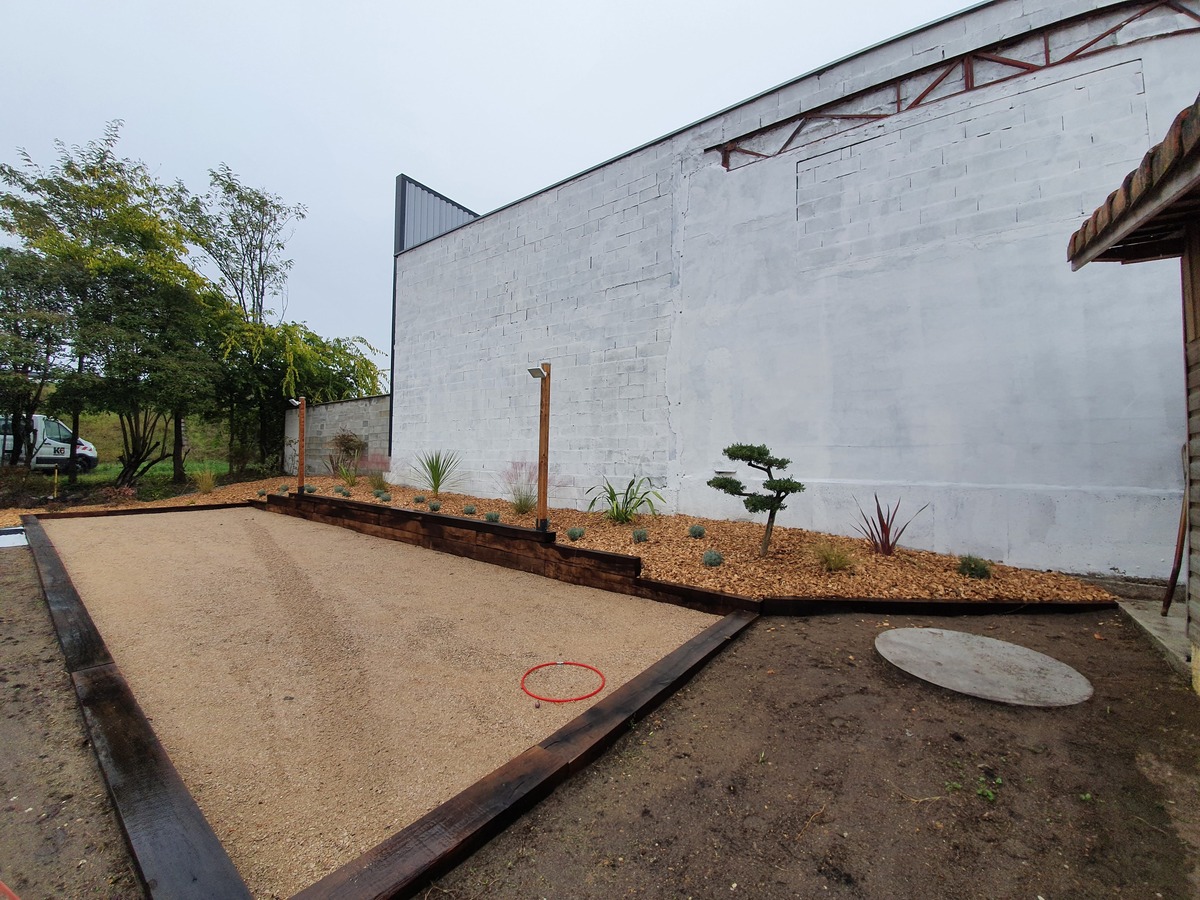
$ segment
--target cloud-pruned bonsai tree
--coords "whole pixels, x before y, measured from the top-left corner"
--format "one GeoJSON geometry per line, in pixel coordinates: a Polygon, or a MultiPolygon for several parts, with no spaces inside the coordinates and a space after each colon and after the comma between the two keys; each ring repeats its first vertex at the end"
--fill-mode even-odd
{"type": "Polygon", "coordinates": [[[802,492],[805,488],[804,484],[790,478],[775,476],[774,469],[786,469],[791,464],[789,459],[772,456],[769,448],[765,445],[734,444],[725,448],[723,454],[732,461],[741,462],[766,474],[763,487],[767,493],[749,492],[741,480],[727,475],[718,475],[707,481],[708,486],[731,495],[743,497],[746,509],[753,514],[768,512],[768,518],[759,556],[767,555],[777,511],[787,508],[783,501],[792,494],[802,492]]]}

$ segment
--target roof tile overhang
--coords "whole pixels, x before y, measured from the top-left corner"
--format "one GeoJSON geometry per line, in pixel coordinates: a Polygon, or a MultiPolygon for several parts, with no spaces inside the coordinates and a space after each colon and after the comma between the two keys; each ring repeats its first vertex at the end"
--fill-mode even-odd
{"type": "Polygon", "coordinates": [[[1196,102],[1179,113],[1163,141],[1148,151],[1141,163],[1071,237],[1067,257],[1075,271],[1092,260],[1131,262],[1182,256],[1185,222],[1200,216],[1200,100],[1199,96],[1196,102]]]}

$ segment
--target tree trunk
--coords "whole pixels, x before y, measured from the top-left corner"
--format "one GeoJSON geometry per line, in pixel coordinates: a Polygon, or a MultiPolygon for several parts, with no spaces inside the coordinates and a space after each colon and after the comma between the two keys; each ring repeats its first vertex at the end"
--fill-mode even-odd
{"type": "Polygon", "coordinates": [[[769,513],[763,540],[760,549],[760,557],[766,557],[770,541],[772,535],[773,527],[777,511],[776,509],[771,509],[769,513]]]}
{"type": "Polygon", "coordinates": [[[182,484],[186,482],[186,475],[184,463],[185,457],[183,448],[184,438],[183,415],[177,411],[174,415],[174,439],[172,455],[173,465],[173,483],[182,484]]]}

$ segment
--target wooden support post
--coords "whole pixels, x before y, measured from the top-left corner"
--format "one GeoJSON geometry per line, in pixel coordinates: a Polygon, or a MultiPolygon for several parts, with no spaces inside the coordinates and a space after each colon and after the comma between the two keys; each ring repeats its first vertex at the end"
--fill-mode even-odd
{"type": "Polygon", "coordinates": [[[298,414],[298,483],[297,492],[300,497],[304,495],[305,476],[306,412],[306,398],[302,395],[299,399],[298,414]]]}
{"type": "MultiPolygon", "coordinates": [[[[1200,353],[1200,336],[1197,332],[1200,321],[1200,219],[1194,218],[1186,224],[1184,246],[1181,262],[1182,297],[1184,310],[1186,358],[1188,374],[1188,468],[1190,472],[1200,453],[1200,429],[1196,420],[1200,411],[1193,408],[1200,402],[1200,386],[1193,387],[1193,374],[1199,367],[1197,357],[1200,353]]],[[[1192,688],[1200,693],[1200,662],[1197,651],[1200,646],[1200,575],[1193,556],[1189,561],[1187,583],[1187,631],[1192,650],[1192,688]]],[[[1194,504],[1193,498],[1200,492],[1200,483],[1193,477],[1186,489],[1185,506],[1188,510],[1190,554],[1195,554],[1200,547],[1200,530],[1191,514],[1194,504]]]]}
{"type": "Polygon", "coordinates": [[[541,378],[538,474],[537,531],[548,531],[548,458],[551,370],[551,363],[545,362],[540,365],[545,377],[541,378]]]}

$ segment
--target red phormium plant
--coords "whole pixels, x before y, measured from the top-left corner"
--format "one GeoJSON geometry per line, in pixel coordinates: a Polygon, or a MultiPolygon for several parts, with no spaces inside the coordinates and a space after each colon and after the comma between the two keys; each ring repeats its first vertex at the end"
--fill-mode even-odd
{"type": "Polygon", "coordinates": [[[900,503],[899,499],[894,510],[889,506],[886,512],[881,506],[876,493],[875,495],[876,515],[873,520],[863,511],[856,501],[864,525],[854,523],[854,527],[868,539],[875,553],[883,555],[892,555],[903,533],[908,526],[929,504],[925,504],[896,531],[894,525],[900,503]]]}

